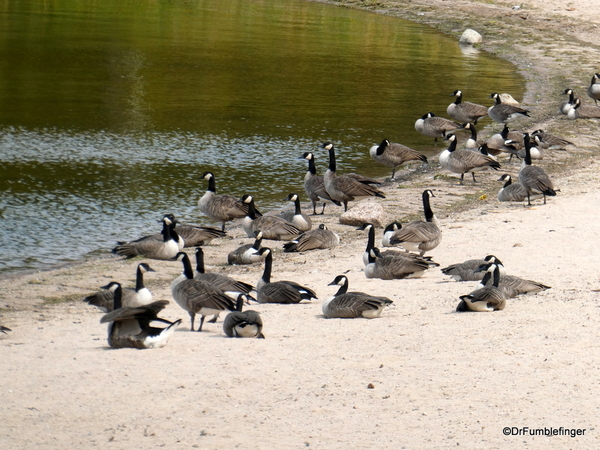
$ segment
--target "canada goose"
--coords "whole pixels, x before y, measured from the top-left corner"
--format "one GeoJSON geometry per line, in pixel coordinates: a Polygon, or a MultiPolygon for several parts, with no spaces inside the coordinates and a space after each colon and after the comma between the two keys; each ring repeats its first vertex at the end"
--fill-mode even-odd
{"type": "Polygon", "coordinates": [[[312,227],[312,222],[309,216],[303,213],[302,214],[300,200],[298,194],[291,193],[283,200],[293,202],[295,207],[293,211],[288,210],[281,212],[280,217],[293,225],[301,231],[305,232],[310,230],[312,227]]]}
{"type": "Polygon", "coordinates": [[[438,246],[442,238],[442,233],[437,224],[437,220],[430,206],[430,197],[435,197],[431,190],[425,190],[422,195],[424,213],[426,221],[416,220],[410,222],[395,232],[389,239],[390,245],[399,245],[407,251],[412,251],[417,252],[422,256],[426,252],[431,250],[438,246]]]}
{"type": "Polygon", "coordinates": [[[573,106],[567,113],[567,118],[572,120],[577,119],[583,119],[600,118],[600,108],[581,104],[581,100],[577,97],[573,106]]]}
{"type": "Polygon", "coordinates": [[[564,92],[560,95],[567,95],[569,96],[567,100],[563,101],[560,106],[560,113],[566,115],[573,106],[575,102],[575,98],[573,89],[568,88],[564,90],[564,92]]]}
{"type": "Polygon", "coordinates": [[[538,166],[532,166],[530,151],[530,141],[529,134],[526,132],[524,137],[525,141],[526,154],[519,173],[519,183],[525,188],[527,195],[528,205],[531,205],[531,198],[532,194],[543,194],[544,204],[546,204],[546,196],[556,196],[556,192],[553,188],[552,182],[544,170],[544,169],[538,166]]]}
{"type": "Polygon", "coordinates": [[[302,157],[308,161],[308,170],[304,179],[304,186],[307,194],[313,205],[313,215],[317,215],[316,210],[316,205],[319,200],[323,203],[321,215],[324,214],[325,207],[327,202],[331,202],[337,206],[341,206],[341,203],[336,200],[333,200],[326,191],[324,183],[323,176],[317,175],[313,152],[305,152],[302,157]]]}
{"type": "Polygon", "coordinates": [[[340,286],[336,294],[332,297],[326,300],[322,305],[322,310],[325,318],[366,318],[370,319],[380,317],[385,306],[391,305],[393,301],[386,297],[377,297],[361,292],[353,291],[348,293],[348,281],[347,277],[343,275],[339,275],[328,285],[336,285],[340,286]]]}
{"type": "Polygon", "coordinates": [[[372,159],[388,167],[392,167],[393,169],[391,179],[395,179],[395,173],[396,169],[407,161],[418,160],[425,162],[427,162],[427,157],[424,155],[411,148],[398,143],[390,143],[390,140],[385,139],[377,146],[371,147],[369,152],[372,159]]]}
{"type": "Polygon", "coordinates": [[[339,236],[335,233],[327,228],[324,224],[320,224],[318,228],[315,229],[302,234],[292,241],[284,244],[284,252],[302,252],[315,249],[326,249],[335,247],[339,244],[340,240],[339,236]]]}
{"type": "Polygon", "coordinates": [[[488,115],[494,122],[505,123],[514,120],[520,116],[525,116],[529,117],[529,111],[512,104],[503,103],[500,95],[496,93],[493,93],[489,96],[495,100],[494,105],[488,108],[488,115]]]}
{"type": "MultiPolygon", "coordinates": [[[[523,279],[516,276],[508,275],[500,273],[499,280],[497,287],[502,291],[506,298],[514,298],[520,295],[531,295],[551,288],[550,287],[534,281],[523,279]]],[[[480,266],[478,270],[484,272],[484,276],[477,287],[482,288],[491,285],[493,281],[491,275],[492,275],[488,264],[480,266]]]]}
{"type": "Polygon", "coordinates": [[[197,247],[196,252],[196,268],[193,279],[201,281],[223,291],[227,295],[231,297],[237,298],[240,294],[244,294],[251,298],[249,294],[255,288],[251,284],[236,280],[228,276],[216,273],[208,273],[205,271],[204,258],[204,253],[202,247],[197,247]]]}
{"type": "Polygon", "coordinates": [[[461,175],[460,184],[464,184],[464,174],[471,172],[474,184],[476,181],[474,171],[480,171],[489,168],[497,170],[502,166],[490,156],[487,156],[480,153],[462,149],[456,150],[457,143],[455,134],[450,134],[446,138],[450,143],[449,147],[439,155],[439,161],[442,168],[461,175]]]}
{"type": "Polygon", "coordinates": [[[469,150],[476,150],[486,142],[482,141],[478,141],[478,136],[477,131],[475,127],[472,123],[462,123],[461,128],[467,130],[471,132],[470,136],[465,143],[465,148],[469,150]]]}
{"type": "Polygon", "coordinates": [[[120,242],[111,252],[127,258],[128,259],[139,256],[151,259],[164,260],[170,260],[180,251],[180,245],[183,245],[174,229],[176,224],[169,218],[169,214],[163,217],[162,241],[153,239],[143,238],[133,241],[125,243],[120,242]]]}
{"type": "MultiPolygon", "coordinates": [[[[529,148],[531,159],[536,159],[541,160],[544,156],[544,151],[541,145],[541,141],[539,137],[532,134],[530,134],[530,148],[529,148]]],[[[527,149],[523,148],[516,153],[519,158],[523,159],[525,158],[526,150],[527,149]]]]}
{"type": "Polygon", "coordinates": [[[256,231],[261,231],[263,239],[276,240],[291,240],[303,232],[282,218],[277,216],[258,216],[256,212],[253,196],[249,195],[244,195],[240,201],[248,206],[248,212],[242,222],[242,226],[248,237],[254,237],[256,231]]]}
{"type": "Polygon", "coordinates": [[[508,174],[503,174],[497,181],[505,181],[505,183],[498,193],[497,197],[499,202],[520,202],[524,201],[527,197],[527,193],[524,187],[518,182],[512,184],[512,177],[508,174]]]}
{"type": "MultiPolygon", "coordinates": [[[[492,262],[498,263],[500,265],[502,264],[500,260],[493,255],[488,255],[483,259],[473,259],[465,261],[462,263],[453,264],[441,269],[442,273],[445,275],[451,276],[455,281],[477,281],[482,280],[485,274],[477,270],[483,265],[492,262]]],[[[504,270],[504,266],[500,266],[502,273],[504,270]]]]}
{"type": "Polygon", "coordinates": [[[378,248],[375,247],[369,250],[369,260],[364,270],[366,278],[376,278],[385,280],[389,280],[409,278],[420,278],[429,267],[425,260],[417,260],[413,258],[405,258],[401,256],[397,257],[393,256],[382,256],[378,248]]]}
{"type": "Polygon", "coordinates": [[[197,331],[201,332],[206,315],[217,315],[221,312],[227,310],[234,311],[236,306],[233,300],[221,290],[207,283],[194,279],[194,275],[188,255],[183,252],[179,252],[174,259],[182,262],[183,268],[183,273],[172,282],[171,287],[172,295],[177,304],[189,314],[191,321],[191,326],[190,330],[194,332],[194,323],[196,314],[200,314],[201,318],[199,327],[197,331]]]}
{"type": "Polygon", "coordinates": [[[207,190],[203,196],[199,199],[198,204],[200,211],[213,220],[221,222],[222,226],[221,230],[225,232],[225,223],[232,220],[245,217],[248,211],[248,207],[239,201],[236,197],[228,195],[217,195],[214,175],[210,172],[205,172],[200,178],[208,181],[208,185],[207,190]]]}
{"type": "Polygon", "coordinates": [[[11,331],[13,330],[7,327],[3,326],[0,325],[0,331],[5,334],[9,334],[5,332],[9,331],[11,331]]]}
{"type": "Polygon", "coordinates": [[[255,338],[264,339],[265,337],[262,332],[263,324],[262,319],[259,312],[252,310],[241,311],[245,299],[243,294],[240,294],[237,301],[236,311],[230,312],[225,318],[223,324],[223,330],[227,337],[244,338],[255,338]]]}
{"type": "Polygon", "coordinates": [[[426,136],[434,138],[435,142],[439,138],[445,137],[448,133],[453,132],[461,128],[461,124],[444,118],[435,116],[433,112],[428,112],[415,122],[415,127],[416,131],[426,136]]]}
{"type": "Polygon", "coordinates": [[[228,264],[233,265],[244,265],[256,263],[264,260],[264,257],[259,254],[263,237],[262,232],[258,231],[254,233],[255,235],[255,239],[254,243],[242,245],[228,254],[228,264]]]}
{"type": "MultiPolygon", "coordinates": [[[[393,222],[385,227],[382,238],[382,246],[386,247],[390,247],[393,245],[389,241],[396,231],[402,228],[401,223],[397,222],[393,222]]],[[[360,229],[367,229],[366,226],[371,224],[363,224],[363,228],[360,229]]],[[[365,262],[368,257],[365,253],[364,260],[365,262]]]]}
{"type": "MultiPolygon", "coordinates": [[[[210,227],[205,227],[193,225],[181,224],[176,220],[174,214],[166,214],[170,220],[176,223],[175,230],[180,239],[179,245],[180,250],[186,247],[196,247],[202,245],[207,245],[215,238],[220,238],[226,236],[226,232],[210,227]]],[[[151,239],[162,240],[162,234],[160,233],[159,233],[146,237],[151,239]]]]}
{"type": "MultiPolygon", "coordinates": [[[[136,274],[136,284],[135,288],[130,288],[122,289],[122,298],[121,302],[124,307],[135,307],[145,305],[152,302],[152,295],[149,289],[144,286],[143,274],[146,272],[156,272],[147,263],[141,263],[137,265],[136,274]]],[[[101,291],[95,293],[84,298],[82,301],[96,307],[101,311],[106,313],[113,311],[114,299],[114,292],[108,289],[109,286],[103,286],[101,291]]]]}
{"type": "Polygon", "coordinates": [[[173,322],[158,317],[157,314],[167,306],[169,301],[157,301],[146,305],[134,307],[122,307],[121,301],[122,291],[121,285],[116,282],[112,282],[106,287],[113,293],[114,303],[112,311],[102,317],[100,323],[109,323],[108,332],[108,343],[111,348],[159,348],[164,347],[177,327],[181,323],[181,319],[173,322]],[[150,323],[156,321],[169,324],[164,328],[152,327],[150,323]]]}
{"type": "Polygon", "coordinates": [[[330,197],[344,204],[344,211],[348,210],[348,202],[358,200],[369,197],[373,197],[386,198],[383,192],[350,176],[344,175],[336,176],[336,163],[335,152],[333,144],[326,142],[321,146],[329,152],[329,166],[324,176],[324,183],[327,191],[330,197]]]}
{"type": "Polygon", "coordinates": [[[455,90],[451,96],[456,96],[456,100],[447,107],[447,113],[452,119],[462,123],[463,122],[471,122],[476,125],[479,119],[488,115],[488,108],[482,105],[469,102],[462,102],[462,97],[463,95],[461,90],[455,90]]]}
{"type": "Polygon", "coordinates": [[[489,312],[504,309],[506,304],[506,297],[498,287],[500,276],[499,267],[495,264],[491,264],[489,270],[493,272],[493,281],[492,285],[477,289],[469,294],[460,296],[461,300],[456,309],[457,312],[464,312],[468,311],[481,312],[489,312]]]}
{"type": "Polygon", "coordinates": [[[500,133],[495,133],[485,141],[489,154],[496,156],[502,153],[509,153],[511,156],[517,153],[517,151],[523,147],[522,133],[518,132],[511,132],[506,124],[500,133]]]}
{"type": "Polygon", "coordinates": [[[598,105],[598,100],[600,100],[600,75],[599,73],[595,73],[592,77],[591,82],[588,88],[587,87],[587,92],[588,96],[594,100],[597,107],[598,105]]]}
{"type": "Polygon", "coordinates": [[[532,132],[531,135],[537,137],[539,140],[538,146],[540,144],[542,148],[546,148],[556,150],[563,150],[569,145],[575,145],[574,143],[547,132],[541,129],[539,129],[532,132]]]}
{"type": "Polygon", "coordinates": [[[265,254],[265,266],[263,274],[257,284],[257,301],[260,303],[270,303],[293,304],[299,303],[303,300],[317,299],[316,293],[312,290],[297,283],[292,281],[283,281],[271,282],[272,263],[273,261],[272,250],[269,248],[264,248],[260,251],[265,254]]]}
{"type": "MultiPolygon", "coordinates": [[[[391,257],[400,259],[409,260],[411,265],[416,264],[420,266],[423,262],[430,267],[435,267],[440,265],[432,261],[430,257],[424,257],[404,251],[394,250],[387,250],[385,251],[379,251],[379,255],[376,257],[391,257]]],[[[363,263],[365,266],[369,264],[370,252],[375,246],[375,229],[372,223],[364,223],[362,226],[356,229],[362,231],[367,230],[368,232],[367,246],[363,255],[363,263]]],[[[386,233],[392,233],[400,229],[402,225],[397,222],[394,222],[387,226],[384,232],[384,236],[381,243],[386,242],[389,248],[389,236],[386,240],[386,233]]]]}

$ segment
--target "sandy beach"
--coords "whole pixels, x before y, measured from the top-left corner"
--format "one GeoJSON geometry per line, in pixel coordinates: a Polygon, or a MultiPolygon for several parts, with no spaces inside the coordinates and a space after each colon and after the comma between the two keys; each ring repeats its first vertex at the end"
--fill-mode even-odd
{"type": "MultiPolygon", "coordinates": [[[[294,280],[317,291],[319,300],[295,305],[252,305],[263,316],[265,339],[229,339],[223,335],[222,322],[205,324],[203,333],[190,333],[188,315],[172,300],[170,284],[182,272],[179,262],[147,261],[157,271],[144,277],[156,300],[171,300],[161,317],[184,320],[166,347],[153,350],[109,349],[106,338],[106,326],[99,323],[102,314],[80,300],[113,279],[132,287],[139,258],[128,262],[111,256],[49,270],[0,278],[0,323],[13,331],[0,335],[2,401],[1,405],[0,448],[7,449],[110,448],[291,449],[302,448],[335,449],[557,448],[566,449],[598,448],[599,342],[600,249],[595,245],[600,229],[600,177],[596,158],[600,120],[568,120],[557,113],[561,90],[571,86],[586,104],[594,104],[584,93],[592,74],[600,71],[597,60],[600,19],[600,4],[594,0],[568,2],[532,0],[513,10],[514,2],[449,2],[441,0],[383,1],[374,6],[353,0],[333,3],[366,8],[427,23],[458,38],[465,28],[473,28],[483,34],[483,48],[516,63],[528,82],[523,102],[533,117],[516,123],[529,130],[543,128],[576,143],[566,152],[550,150],[539,164],[548,172],[559,192],[545,204],[498,203],[499,174],[517,175],[521,163],[503,163],[502,172],[480,174],[476,186],[467,174],[464,187],[435,161],[412,176],[415,165],[402,170],[399,180],[383,184],[387,199],[380,201],[391,220],[422,217],[421,191],[433,190],[432,206],[444,235],[441,244],[429,254],[441,267],[494,253],[502,260],[508,273],[551,286],[546,292],[508,300],[505,310],[488,313],[455,313],[460,296],[474,290],[476,282],[455,282],[433,267],[420,278],[388,281],[364,278],[362,257],[366,244],[366,233],[338,223],[340,210],[328,206],[328,214],[313,219],[314,224],[324,223],[342,237],[335,249],[283,255],[280,241],[263,242],[275,250],[273,280],[294,280]],[[324,319],[320,305],[338,289],[327,285],[339,274],[347,275],[351,289],[389,297],[394,303],[377,319],[324,319]]],[[[227,252],[249,241],[237,222],[228,226],[228,236],[205,247],[207,269],[256,285],[264,266],[227,266],[227,252]]]]}

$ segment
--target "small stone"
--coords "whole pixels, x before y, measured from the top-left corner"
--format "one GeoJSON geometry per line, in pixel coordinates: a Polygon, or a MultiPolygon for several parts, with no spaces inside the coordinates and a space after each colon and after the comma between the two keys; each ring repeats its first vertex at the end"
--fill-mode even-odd
{"type": "Polygon", "coordinates": [[[474,45],[481,44],[482,42],[482,36],[477,31],[470,29],[466,29],[461,36],[459,42],[462,45],[474,45]]]}
{"type": "Polygon", "coordinates": [[[358,204],[347,211],[340,215],[339,222],[345,225],[360,226],[365,223],[372,223],[377,228],[384,228],[388,222],[386,213],[381,205],[374,201],[365,201],[358,204]]]}

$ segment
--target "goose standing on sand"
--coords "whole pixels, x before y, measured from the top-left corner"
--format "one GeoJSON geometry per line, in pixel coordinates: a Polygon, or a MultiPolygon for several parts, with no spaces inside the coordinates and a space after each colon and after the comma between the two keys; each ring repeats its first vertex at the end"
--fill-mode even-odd
{"type": "Polygon", "coordinates": [[[294,193],[290,193],[283,201],[289,201],[294,203],[294,211],[286,210],[281,212],[279,216],[285,220],[293,225],[301,231],[305,232],[310,230],[312,227],[312,222],[309,216],[303,213],[302,214],[300,200],[298,194],[294,193]]]}
{"type": "Polygon", "coordinates": [[[388,167],[392,167],[393,169],[391,179],[395,180],[395,172],[398,167],[409,161],[418,160],[427,163],[427,158],[426,156],[411,148],[398,143],[390,143],[389,140],[385,139],[377,146],[371,147],[369,152],[372,159],[388,167]]]}
{"type": "Polygon", "coordinates": [[[495,159],[488,155],[487,156],[481,153],[462,149],[456,150],[457,142],[455,134],[449,134],[446,138],[450,143],[448,148],[439,154],[439,161],[442,168],[461,175],[460,184],[464,184],[464,177],[465,173],[471,173],[473,178],[473,182],[476,183],[475,172],[484,170],[490,168],[496,170],[500,169],[500,165],[495,159]]]}
{"type": "Polygon", "coordinates": [[[422,197],[425,219],[425,221],[418,220],[412,221],[405,225],[394,233],[389,239],[390,245],[399,245],[407,251],[417,252],[422,256],[427,252],[435,248],[440,244],[442,237],[442,233],[437,223],[437,219],[432,210],[430,204],[430,197],[435,197],[432,191],[428,189],[422,193],[422,197]]]}
{"type": "Polygon", "coordinates": [[[331,202],[337,206],[341,206],[341,203],[336,200],[333,200],[327,192],[325,188],[323,177],[318,175],[317,174],[313,153],[309,152],[303,153],[303,158],[308,161],[308,170],[304,179],[304,185],[306,193],[313,205],[313,215],[317,215],[316,210],[316,205],[319,200],[323,203],[322,212],[319,214],[323,215],[325,208],[327,202],[331,202]]]}
{"type": "Polygon", "coordinates": [[[304,300],[317,299],[316,293],[312,290],[297,283],[292,281],[283,281],[271,282],[272,265],[273,261],[272,250],[269,248],[264,248],[260,251],[265,254],[265,266],[263,274],[257,283],[257,302],[262,303],[296,304],[304,300]]]}
{"type": "Polygon", "coordinates": [[[122,307],[122,289],[120,284],[112,281],[107,288],[113,293],[114,301],[113,310],[101,318],[101,323],[109,323],[108,332],[108,343],[111,348],[159,348],[164,347],[177,327],[181,323],[181,319],[173,322],[158,317],[157,314],[168,305],[169,301],[157,301],[143,306],[133,307],[122,307]],[[154,327],[149,324],[156,321],[168,324],[165,328],[154,327]]]}
{"type": "Polygon", "coordinates": [[[322,305],[322,310],[325,318],[366,318],[370,319],[380,317],[384,308],[394,302],[386,297],[379,297],[360,292],[354,291],[348,292],[348,281],[347,277],[343,275],[339,275],[328,285],[338,285],[340,287],[334,296],[326,300],[322,305]]]}
{"type": "Polygon", "coordinates": [[[236,338],[253,338],[264,339],[265,337],[262,332],[263,326],[262,319],[259,312],[251,310],[242,311],[243,305],[247,300],[243,294],[239,294],[237,302],[236,311],[230,312],[225,318],[223,324],[223,330],[226,336],[236,338]]]}
{"type": "Polygon", "coordinates": [[[461,124],[451,120],[435,116],[433,112],[428,112],[415,122],[415,127],[416,131],[426,136],[434,138],[435,142],[439,138],[444,138],[448,133],[456,131],[461,128],[461,124]]]}
{"type": "MultiPolygon", "coordinates": [[[[520,295],[532,295],[545,290],[550,289],[550,287],[534,281],[523,279],[519,277],[500,273],[499,281],[497,286],[507,298],[514,298],[520,295]]],[[[491,275],[489,264],[487,264],[479,267],[479,271],[484,272],[484,276],[477,287],[482,288],[491,285],[493,281],[491,275]]]]}
{"type": "Polygon", "coordinates": [[[560,95],[567,95],[569,96],[567,100],[563,101],[560,106],[560,113],[564,115],[568,114],[569,110],[574,106],[575,101],[575,97],[573,89],[568,88],[564,90],[564,92],[560,95]]]}
{"type": "Polygon", "coordinates": [[[446,267],[441,269],[442,273],[445,275],[451,276],[455,281],[479,281],[483,279],[485,273],[478,271],[481,266],[490,263],[498,263],[502,274],[504,271],[504,266],[501,265],[501,261],[493,255],[488,255],[483,259],[473,259],[465,261],[461,263],[452,264],[446,267]]]}
{"type": "Polygon", "coordinates": [[[258,231],[254,233],[255,235],[255,241],[251,244],[246,244],[239,247],[228,254],[228,264],[233,265],[247,265],[263,261],[264,257],[259,254],[263,237],[262,232],[258,231]]]}
{"type": "Polygon", "coordinates": [[[217,195],[216,190],[215,175],[210,172],[205,172],[200,178],[208,181],[208,186],[204,195],[199,199],[198,204],[200,211],[213,220],[221,222],[222,226],[221,230],[225,232],[225,226],[226,222],[245,217],[248,211],[248,207],[239,201],[236,197],[228,195],[217,195]]]}
{"type": "Polygon", "coordinates": [[[592,78],[589,86],[587,89],[587,95],[595,101],[596,106],[598,106],[598,100],[600,100],[600,75],[599,73],[595,73],[592,78]]]}
{"type": "Polygon", "coordinates": [[[240,201],[248,206],[248,212],[242,222],[242,227],[246,233],[247,237],[254,237],[256,232],[261,231],[263,239],[276,240],[291,240],[303,232],[282,218],[277,216],[268,215],[259,217],[256,211],[253,196],[249,195],[244,195],[240,201]]]}
{"type": "Polygon", "coordinates": [[[324,176],[324,183],[327,191],[331,198],[343,203],[344,207],[344,211],[347,211],[349,201],[355,201],[369,197],[373,197],[386,198],[383,192],[350,176],[344,175],[336,176],[336,160],[334,147],[332,143],[327,142],[322,144],[322,148],[328,150],[329,154],[329,166],[324,176]]]}
{"type": "Polygon", "coordinates": [[[576,98],[573,107],[569,110],[567,114],[567,118],[572,120],[577,119],[593,119],[600,118],[600,108],[593,106],[582,105],[580,98],[576,98]]]}
{"type": "Polygon", "coordinates": [[[498,265],[494,264],[491,264],[488,270],[493,273],[493,280],[492,285],[477,289],[469,294],[460,296],[461,301],[459,303],[456,309],[457,312],[465,312],[469,311],[478,312],[490,312],[504,309],[506,305],[506,298],[503,292],[498,287],[500,276],[500,271],[498,265]]]}
{"type": "MultiPolygon", "coordinates": [[[[134,307],[146,305],[152,302],[152,294],[149,289],[145,287],[143,274],[147,272],[156,272],[147,263],[141,263],[137,265],[136,274],[136,284],[135,288],[129,288],[121,289],[122,298],[121,302],[123,307],[134,307]]],[[[101,311],[106,313],[112,311],[114,306],[114,291],[110,290],[108,285],[101,288],[102,290],[95,293],[84,298],[82,301],[96,307],[101,311]]]]}
{"type": "Polygon", "coordinates": [[[456,97],[455,101],[447,107],[447,113],[450,118],[460,123],[468,122],[476,124],[479,119],[488,115],[488,109],[486,106],[469,102],[463,102],[462,99],[463,94],[461,90],[456,90],[450,95],[456,97]]]}
{"type": "Polygon", "coordinates": [[[127,258],[128,259],[139,256],[151,259],[164,260],[170,260],[178,253],[183,244],[175,230],[175,222],[166,214],[162,220],[163,224],[162,235],[162,240],[150,239],[146,237],[133,241],[125,243],[121,241],[111,252],[127,258]]]}
{"type": "Polygon", "coordinates": [[[531,205],[531,199],[533,194],[541,194],[544,200],[544,204],[546,204],[546,196],[556,196],[556,193],[553,187],[553,183],[542,167],[532,165],[530,149],[531,147],[529,134],[525,132],[524,136],[526,152],[519,174],[519,183],[525,188],[527,195],[528,205],[531,205]]]}
{"type": "Polygon", "coordinates": [[[488,114],[493,121],[501,123],[506,123],[514,120],[520,116],[525,116],[529,117],[529,111],[512,104],[502,103],[501,96],[497,93],[493,93],[489,96],[496,101],[493,106],[489,107],[488,114]]]}
{"type": "Polygon", "coordinates": [[[189,314],[191,321],[191,326],[190,330],[194,332],[194,323],[196,314],[200,314],[201,318],[199,327],[197,331],[202,331],[202,327],[206,316],[210,315],[214,316],[226,310],[235,311],[236,305],[232,298],[228,296],[221,290],[207,283],[194,279],[194,273],[188,256],[185,252],[181,252],[176,255],[175,259],[181,262],[183,266],[183,273],[172,282],[171,287],[172,295],[177,304],[189,314]]]}
{"type": "Polygon", "coordinates": [[[292,241],[284,244],[284,252],[302,252],[317,249],[327,249],[335,247],[339,244],[340,240],[339,235],[328,229],[324,224],[320,224],[318,228],[309,231],[302,234],[292,241]]]}

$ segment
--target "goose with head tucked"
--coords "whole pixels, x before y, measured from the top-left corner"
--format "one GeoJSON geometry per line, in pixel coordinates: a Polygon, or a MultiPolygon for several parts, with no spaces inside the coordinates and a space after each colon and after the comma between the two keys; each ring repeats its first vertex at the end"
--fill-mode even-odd
{"type": "Polygon", "coordinates": [[[170,215],[165,215],[162,220],[163,224],[162,235],[162,240],[160,240],[144,237],[134,241],[128,242],[119,242],[117,246],[111,252],[127,258],[128,259],[139,256],[151,259],[164,260],[170,260],[178,253],[183,245],[183,240],[181,240],[175,230],[175,222],[170,217],[170,215]]]}
{"type": "Polygon", "coordinates": [[[230,312],[225,318],[223,324],[223,330],[226,336],[234,338],[253,338],[264,339],[265,337],[262,332],[263,326],[263,322],[259,312],[251,310],[242,311],[244,302],[247,302],[247,298],[242,294],[238,295],[236,311],[230,312]]]}
{"type": "Polygon", "coordinates": [[[280,213],[279,217],[290,223],[300,230],[304,232],[309,231],[312,227],[312,222],[309,216],[303,213],[301,209],[301,205],[299,196],[295,193],[291,193],[283,200],[295,203],[294,204],[294,210],[285,210],[280,213]]]}
{"type": "Polygon", "coordinates": [[[291,240],[303,232],[296,227],[280,217],[272,215],[258,216],[256,210],[253,195],[244,195],[240,201],[248,206],[248,212],[242,222],[242,227],[248,237],[254,237],[256,232],[261,231],[263,239],[276,240],[291,240]]]}
{"type": "Polygon", "coordinates": [[[461,128],[461,124],[451,120],[435,116],[433,112],[428,112],[415,122],[415,127],[416,131],[426,136],[434,138],[435,142],[439,138],[443,138],[448,134],[456,131],[461,128]]]}
{"type": "Polygon", "coordinates": [[[572,145],[572,146],[576,145],[572,142],[541,129],[537,129],[530,134],[535,137],[539,140],[538,145],[545,149],[558,150],[565,150],[567,146],[572,145]]]}
{"type": "MultiPolygon", "coordinates": [[[[208,186],[204,195],[199,199],[198,204],[199,210],[211,219],[222,223],[221,231],[225,231],[225,226],[226,222],[245,217],[248,211],[248,206],[235,197],[230,195],[217,195],[215,177],[212,172],[204,172],[200,179],[208,180],[208,186]]],[[[261,213],[257,212],[258,216],[261,213]]]]}
{"type": "Polygon", "coordinates": [[[336,173],[336,159],[334,146],[331,142],[322,143],[322,148],[328,150],[329,154],[329,166],[324,176],[324,183],[327,191],[331,198],[343,203],[345,212],[348,208],[348,202],[355,201],[370,197],[386,198],[383,192],[363,181],[359,181],[354,177],[343,175],[338,176],[336,173]]]}
{"type": "Polygon", "coordinates": [[[473,178],[473,182],[476,183],[475,172],[485,170],[489,168],[497,170],[501,167],[499,163],[495,159],[488,155],[463,149],[456,149],[457,143],[455,134],[449,134],[446,138],[450,143],[448,148],[439,154],[439,161],[441,166],[445,169],[457,174],[461,174],[460,184],[464,184],[464,177],[465,173],[471,173],[473,178]]]}
{"type": "Polygon", "coordinates": [[[320,224],[318,228],[305,232],[292,241],[284,244],[284,252],[301,252],[318,249],[327,249],[335,247],[339,244],[340,240],[339,235],[328,229],[325,224],[320,224]]]}
{"type": "Polygon", "coordinates": [[[430,198],[435,197],[432,191],[428,189],[422,192],[422,197],[425,219],[425,221],[419,220],[415,220],[408,223],[398,230],[393,233],[389,240],[390,244],[394,246],[398,245],[402,247],[407,251],[417,252],[422,256],[427,252],[432,250],[440,244],[442,237],[442,232],[438,226],[437,219],[430,206],[430,198]]]}
{"type": "Polygon", "coordinates": [[[108,345],[113,348],[159,348],[164,347],[177,327],[181,323],[181,319],[173,322],[158,317],[158,313],[168,305],[169,301],[156,301],[146,305],[134,307],[123,307],[121,301],[122,288],[118,282],[111,282],[106,288],[113,293],[114,303],[112,311],[102,317],[100,323],[108,323],[108,345]],[[151,322],[161,322],[169,325],[163,328],[151,326],[151,322]]]}
{"type": "Polygon", "coordinates": [[[476,124],[478,120],[488,115],[488,109],[486,106],[469,102],[463,102],[462,100],[463,94],[461,90],[456,90],[450,95],[456,97],[455,101],[447,107],[447,113],[450,118],[458,122],[468,122],[476,124]]]}
{"type": "Polygon", "coordinates": [[[490,264],[488,269],[493,275],[493,281],[491,285],[476,289],[469,294],[460,296],[460,301],[456,309],[457,312],[465,312],[469,311],[478,312],[490,312],[504,309],[506,305],[506,296],[498,287],[500,276],[499,266],[495,264],[490,264]]]}
{"type": "Polygon", "coordinates": [[[371,157],[376,161],[388,167],[393,167],[391,178],[394,181],[396,169],[403,164],[409,161],[421,161],[427,163],[427,158],[426,156],[411,148],[398,143],[391,143],[389,140],[385,139],[378,145],[371,147],[369,152],[371,157]]]}
{"type": "Polygon", "coordinates": [[[232,298],[225,294],[222,290],[202,281],[194,279],[194,274],[191,263],[187,254],[183,252],[179,252],[174,259],[181,262],[183,266],[183,273],[172,282],[171,287],[171,292],[173,297],[177,304],[189,314],[191,321],[191,331],[194,331],[195,314],[200,314],[201,318],[199,327],[197,331],[202,331],[202,327],[206,316],[209,315],[215,316],[222,312],[227,310],[231,311],[235,310],[236,305],[232,298]]]}
{"type": "Polygon", "coordinates": [[[256,287],[257,291],[257,302],[262,303],[296,304],[304,300],[310,301],[317,298],[316,293],[308,287],[303,286],[296,282],[292,281],[283,281],[271,282],[273,259],[272,250],[269,248],[264,248],[260,251],[266,254],[265,259],[265,266],[263,274],[257,283],[256,287]]]}
{"type": "Polygon", "coordinates": [[[321,215],[324,214],[326,203],[331,202],[337,206],[341,206],[340,202],[331,198],[325,188],[323,177],[318,175],[317,174],[313,152],[305,152],[302,157],[308,161],[308,170],[304,179],[304,185],[306,193],[313,205],[313,215],[317,215],[316,210],[316,206],[317,202],[321,201],[323,205],[321,215]]]}
{"type": "MultiPolygon", "coordinates": [[[[147,272],[156,272],[147,263],[141,263],[137,265],[136,274],[136,283],[135,288],[129,288],[121,289],[122,294],[122,298],[121,302],[124,307],[134,307],[146,305],[152,302],[152,294],[148,288],[144,284],[144,278],[143,274],[147,272]]],[[[107,286],[95,293],[84,298],[83,302],[96,307],[101,311],[106,313],[112,311],[114,306],[114,291],[107,288],[107,286]]]]}
{"type": "Polygon", "coordinates": [[[519,181],[526,191],[527,195],[528,205],[531,205],[531,200],[533,195],[543,195],[544,204],[546,204],[546,196],[556,196],[556,191],[555,191],[551,180],[543,168],[532,165],[530,149],[531,147],[529,134],[525,133],[524,137],[525,141],[526,154],[519,173],[519,181]]]}
{"type": "Polygon", "coordinates": [[[493,121],[501,123],[506,123],[514,120],[519,117],[525,116],[529,117],[529,111],[515,105],[502,102],[501,94],[495,93],[491,93],[490,98],[494,99],[494,105],[488,108],[488,115],[493,121]]]}
{"type": "Polygon", "coordinates": [[[233,265],[247,265],[263,261],[265,258],[258,253],[261,247],[263,236],[261,231],[254,232],[255,238],[254,242],[251,244],[245,244],[239,247],[228,254],[228,264],[233,265]]]}
{"type": "Polygon", "coordinates": [[[335,295],[325,301],[322,305],[322,310],[325,318],[366,318],[370,319],[380,317],[385,307],[390,305],[394,302],[386,297],[373,296],[362,292],[352,291],[348,293],[348,281],[347,277],[343,275],[338,275],[329,285],[340,286],[335,295]]]}
{"type": "MultiPolygon", "coordinates": [[[[195,247],[203,245],[207,245],[214,239],[226,236],[226,232],[210,227],[206,227],[179,223],[173,214],[166,214],[170,220],[176,223],[175,230],[180,239],[179,245],[180,249],[191,247],[195,247]]],[[[162,239],[162,234],[158,233],[147,237],[149,238],[158,240],[162,239]]]]}

